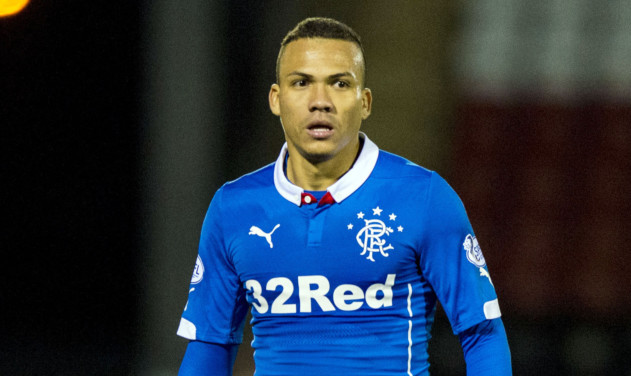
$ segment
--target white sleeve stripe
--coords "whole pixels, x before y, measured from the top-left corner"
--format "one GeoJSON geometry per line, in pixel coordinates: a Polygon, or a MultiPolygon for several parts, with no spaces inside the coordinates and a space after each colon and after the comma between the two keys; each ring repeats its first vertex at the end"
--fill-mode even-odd
{"type": "Polygon", "coordinates": [[[501,317],[501,314],[499,306],[498,299],[494,299],[496,300],[489,301],[484,304],[483,309],[485,316],[488,320],[497,318],[501,317]]]}
{"type": "Polygon", "coordinates": [[[186,338],[190,340],[196,340],[196,328],[194,324],[184,318],[181,318],[180,324],[178,328],[177,335],[186,338]]]}
{"type": "Polygon", "coordinates": [[[413,314],[411,306],[411,299],[413,290],[412,289],[412,284],[408,283],[408,290],[409,292],[407,300],[407,307],[410,318],[408,321],[408,351],[407,372],[408,376],[412,376],[411,370],[412,354],[412,347],[413,343],[412,338],[412,326],[413,326],[412,322],[413,314]]]}

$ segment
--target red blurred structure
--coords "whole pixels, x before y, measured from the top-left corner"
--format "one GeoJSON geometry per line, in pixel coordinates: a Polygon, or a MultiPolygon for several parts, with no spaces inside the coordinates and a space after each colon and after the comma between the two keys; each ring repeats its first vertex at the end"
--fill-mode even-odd
{"type": "Polygon", "coordinates": [[[631,240],[631,105],[592,103],[580,105],[564,105],[531,103],[499,104],[470,101],[460,106],[454,143],[451,181],[465,203],[493,275],[505,311],[514,314],[523,312],[540,317],[555,315],[568,315],[588,317],[618,317],[631,312],[631,265],[626,258],[631,240]]]}

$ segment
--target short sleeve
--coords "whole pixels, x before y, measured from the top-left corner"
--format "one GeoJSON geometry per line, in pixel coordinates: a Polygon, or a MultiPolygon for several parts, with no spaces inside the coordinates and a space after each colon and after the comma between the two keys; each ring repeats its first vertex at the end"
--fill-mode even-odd
{"type": "Polygon", "coordinates": [[[459,333],[487,319],[493,319],[501,316],[495,290],[479,244],[466,213],[464,205],[456,193],[443,178],[433,172],[426,199],[426,219],[420,259],[420,267],[423,274],[432,286],[450,321],[454,333],[459,333]]]}
{"type": "Polygon", "coordinates": [[[184,338],[222,344],[239,344],[242,340],[244,320],[248,309],[248,305],[236,271],[231,261],[230,252],[226,247],[225,236],[221,221],[223,209],[222,204],[223,187],[215,195],[205,217],[202,228],[198,254],[189,289],[189,298],[183,313],[177,333],[184,338]]]}

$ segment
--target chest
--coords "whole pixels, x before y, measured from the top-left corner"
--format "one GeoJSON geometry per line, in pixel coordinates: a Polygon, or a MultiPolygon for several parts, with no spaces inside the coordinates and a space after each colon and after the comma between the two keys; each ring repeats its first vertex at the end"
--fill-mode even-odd
{"type": "Polygon", "coordinates": [[[249,214],[240,214],[230,233],[228,248],[234,266],[245,289],[249,291],[259,290],[261,295],[287,294],[287,299],[299,299],[301,289],[312,295],[314,290],[333,299],[336,290],[342,285],[341,294],[356,296],[363,294],[376,284],[382,285],[417,276],[418,240],[420,230],[418,217],[409,207],[384,200],[347,200],[342,203],[323,206],[263,205],[248,209],[249,214]]]}

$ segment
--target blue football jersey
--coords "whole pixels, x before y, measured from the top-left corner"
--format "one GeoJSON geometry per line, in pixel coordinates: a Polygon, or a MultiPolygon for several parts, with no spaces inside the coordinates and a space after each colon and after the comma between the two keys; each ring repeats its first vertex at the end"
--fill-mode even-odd
{"type": "Polygon", "coordinates": [[[461,201],[451,187],[437,174],[380,149],[362,133],[363,147],[353,167],[331,187],[320,201],[290,182],[284,172],[287,149],[285,145],[275,163],[224,185],[215,194],[203,224],[199,252],[178,334],[189,339],[224,344],[240,344],[246,315],[251,306],[254,356],[257,375],[427,375],[429,367],[427,348],[437,300],[442,304],[456,334],[485,320],[500,317],[498,301],[485,261],[461,201]]]}

